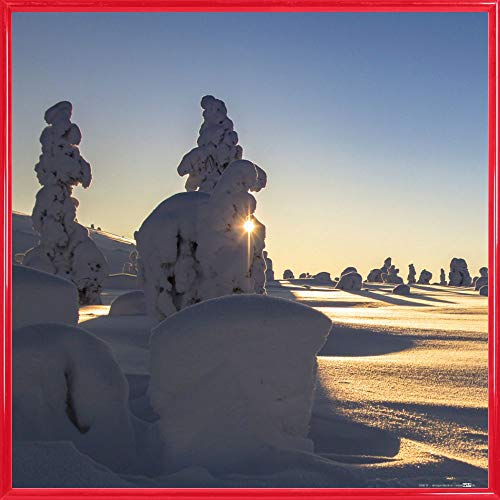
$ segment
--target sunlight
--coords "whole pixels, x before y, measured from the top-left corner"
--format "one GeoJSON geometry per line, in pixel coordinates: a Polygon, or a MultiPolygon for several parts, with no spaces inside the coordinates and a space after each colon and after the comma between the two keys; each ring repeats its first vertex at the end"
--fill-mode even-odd
{"type": "Polygon", "coordinates": [[[251,233],[255,228],[255,224],[252,219],[249,219],[244,222],[243,227],[247,233],[251,233]]]}

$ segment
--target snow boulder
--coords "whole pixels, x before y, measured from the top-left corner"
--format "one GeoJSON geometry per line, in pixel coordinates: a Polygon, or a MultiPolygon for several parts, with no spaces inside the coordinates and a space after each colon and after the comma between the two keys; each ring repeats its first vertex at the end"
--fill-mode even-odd
{"type": "Polygon", "coordinates": [[[317,274],[312,277],[317,281],[321,283],[331,283],[332,280],[331,279],[330,273],[326,272],[321,272],[317,274]]]}
{"type": "Polygon", "coordinates": [[[409,286],[406,284],[400,284],[396,286],[392,291],[393,294],[406,296],[410,295],[410,286],[409,286]]]}
{"type": "Polygon", "coordinates": [[[114,299],[109,310],[109,316],[121,316],[142,315],[146,315],[146,304],[143,290],[135,290],[123,294],[114,299]]]}
{"type": "Polygon", "coordinates": [[[399,269],[394,266],[396,265],[392,265],[388,268],[387,272],[382,272],[381,276],[384,283],[393,284],[402,284],[404,279],[399,276],[398,277],[399,269]]]}
{"type": "Polygon", "coordinates": [[[448,286],[462,286],[467,287],[471,285],[472,281],[471,277],[469,273],[466,261],[462,258],[453,258],[450,263],[449,281],[448,286]]]}
{"type": "Polygon", "coordinates": [[[294,279],[294,274],[291,269],[286,269],[283,273],[283,279],[286,280],[294,279]]]}
{"type": "Polygon", "coordinates": [[[487,286],[488,284],[488,269],[487,267],[483,267],[479,269],[480,275],[477,279],[476,279],[474,284],[475,290],[480,290],[483,286],[487,286]]]}
{"type": "Polygon", "coordinates": [[[56,323],[46,323],[22,327],[13,332],[13,441],[72,441],[79,450],[112,469],[119,470],[130,464],[135,455],[135,437],[128,409],[128,383],[112,354],[107,344],[80,328],[56,323]]]}
{"type": "Polygon", "coordinates": [[[128,289],[135,290],[140,289],[137,276],[132,274],[125,273],[109,274],[102,283],[104,288],[121,290],[128,289]]]}
{"type": "Polygon", "coordinates": [[[13,268],[12,305],[12,317],[13,329],[30,324],[53,322],[77,325],[79,316],[78,307],[78,291],[74,283],[66,279],[31,268],[14,264],[13,268]]]}
{"type": "Polygon", "coordinates": [[[232,295],[203,302],[185,309],[162,322],[151,333],[151,374],[150,395],[153,408],[160,417],[160,426],[165,446],[165,463],[173,467],[201,466],[220,471],[236,471],[258,462],[277,449],[312,451],[313,443],[307,438],[317,370],[316,354],[325,342],[331,326],[330,319],[313,309],[288,300],[256,295],[232,295]]]}
{"type": "Polygon", "coordinates": [[[425,269],[423,269],[420,274],[417,284],[430,284],[430,280],[432,279],[432,273],[429,271],[425,269]]]}
{"type": "Polygon", "coordinates": [[[382,281],[382,276],[381,278],[382,273],[381,269],[377,268],[375,268],[370,271],[367,277],[367,282],[377,283],[381,283],[382,281]]]}
{"type": "Polygon", "coordinates": [[[346,268],[341,272],[341,276],[345,275],[346,274],[353,273],[351,272],[357,273],[357,269],[356,268],[351,266],[346,268]]]}
{"type": "Polygon", "coordinates": [[[361,290],[362,286],[362,278],[360,274],[356,272],[351,272],[341,276],[339,281],[337,283],[335,288],[346,291],[357,291],[361,290]]]}

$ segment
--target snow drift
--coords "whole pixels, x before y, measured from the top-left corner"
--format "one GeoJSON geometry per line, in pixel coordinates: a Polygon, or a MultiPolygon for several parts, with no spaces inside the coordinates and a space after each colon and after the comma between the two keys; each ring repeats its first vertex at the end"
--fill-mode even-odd
{"type": "Polygon", "coordinates": [[[233,295],[203,302],[188,308],[170,317],[153,329],[151,341],[151,376],[150,393],[152,405],[160,417],[160,427],[165,443],[165,464],[178,467],[201,465],[213,470],[238,470],[264,458],[275,449],[288,449],[312,451],[312,442],[307,439],[316,375],[316,354],[325,342],[332,322],[326,316],[313,309],[287,300],[256,295],[233,295]]]}
{"type": "Polygon", "coordinates": [[[81,451],[101,463],[115,470],[125,468],[135,456],[135,437],[128,409],[128,384],[106,343],[80,328],[56,323],[46,323],[22,327],[13,332],[13,441],[71,441],[81,451]]]}
{"type": "Polygon", "coordinates": [[[143,290],[133,290],[135,291],[128,292],[118,296],[111,304],[109,312],[109,316],[119,316],[142,315],[146,315],[146,306],[144,294],[143,290]]]}
{"type": "Polygon", "coordinates": [[[14,329],[31,324],[51,322],[56,322],[76,325],[79,317],[78,306],[78,292],[75,285],[71,281],[25,266],[13,265],[12,306],[12,324],[14,329]]]}

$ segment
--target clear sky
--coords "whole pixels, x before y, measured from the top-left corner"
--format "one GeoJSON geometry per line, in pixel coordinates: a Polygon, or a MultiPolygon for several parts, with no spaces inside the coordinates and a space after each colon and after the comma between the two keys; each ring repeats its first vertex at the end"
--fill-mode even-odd
{"type": "Polygon", "coordinates": [[[258,195],[257,217],[267,226],[267,247],[279,275],[288,266],[296,273],[328,271],[335,277],[345,266],[354,265],[364,274],[390,256],[406,278],[408,262],[431,270],[436,277],[454,255],[466,258],[473,274],[487,262],[487,13],[372,14],[315,13],[165,13],[161,14],[73,13],[15,13],[13,21],[13,209],[30,213],[39,187],[33,169],[39,154],[44,110],[59,100],[70,100],[74,104],[73,120],[82,130],[81,152],[93,166],[93,182],[89,189],[74,189],[79,202],[78,221],[130,237],[159,202],[183,189],[184,180],[175,171],[182,156],[195,145],[201,120],[200,97],[209,93],[225,101],[244,150],[244,157],[263,167],[268,173],[268,187],[258,195]]]}

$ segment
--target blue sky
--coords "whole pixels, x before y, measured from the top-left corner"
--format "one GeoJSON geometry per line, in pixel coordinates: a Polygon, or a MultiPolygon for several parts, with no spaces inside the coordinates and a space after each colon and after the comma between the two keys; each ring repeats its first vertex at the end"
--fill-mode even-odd
{"type": "Polygon", "coordinates": [[[487,261],[487,15],[483,13],[369,14],[321,13],[153,13],[126,14],[108,13],[14,13],[13,23],[13,209],[30,212],[38,186],[33,168],[41,151],[38,138],[43,127],[43,111],[59,100],[73,101],[73,118],[84,133],[80,151],[93,166],[94,182],[88,190],[75,189],[79,202],[78,219],[129,237],[160,201],[183,189],[184,180],[175,171],[182,156],[194,146],[201,121],[200,97],[208,93],[225,100],[245,155],[268,172],[269,186],[258,196],[257,216],[268,228],[267,246],[278,272],[289,266],[297,272],[326,270],[335,275],[350,264],[365,272],[390,255],[405,275],[409,261],[436,274],[455,256],[465,256],[474,272],[487,261]]]}

